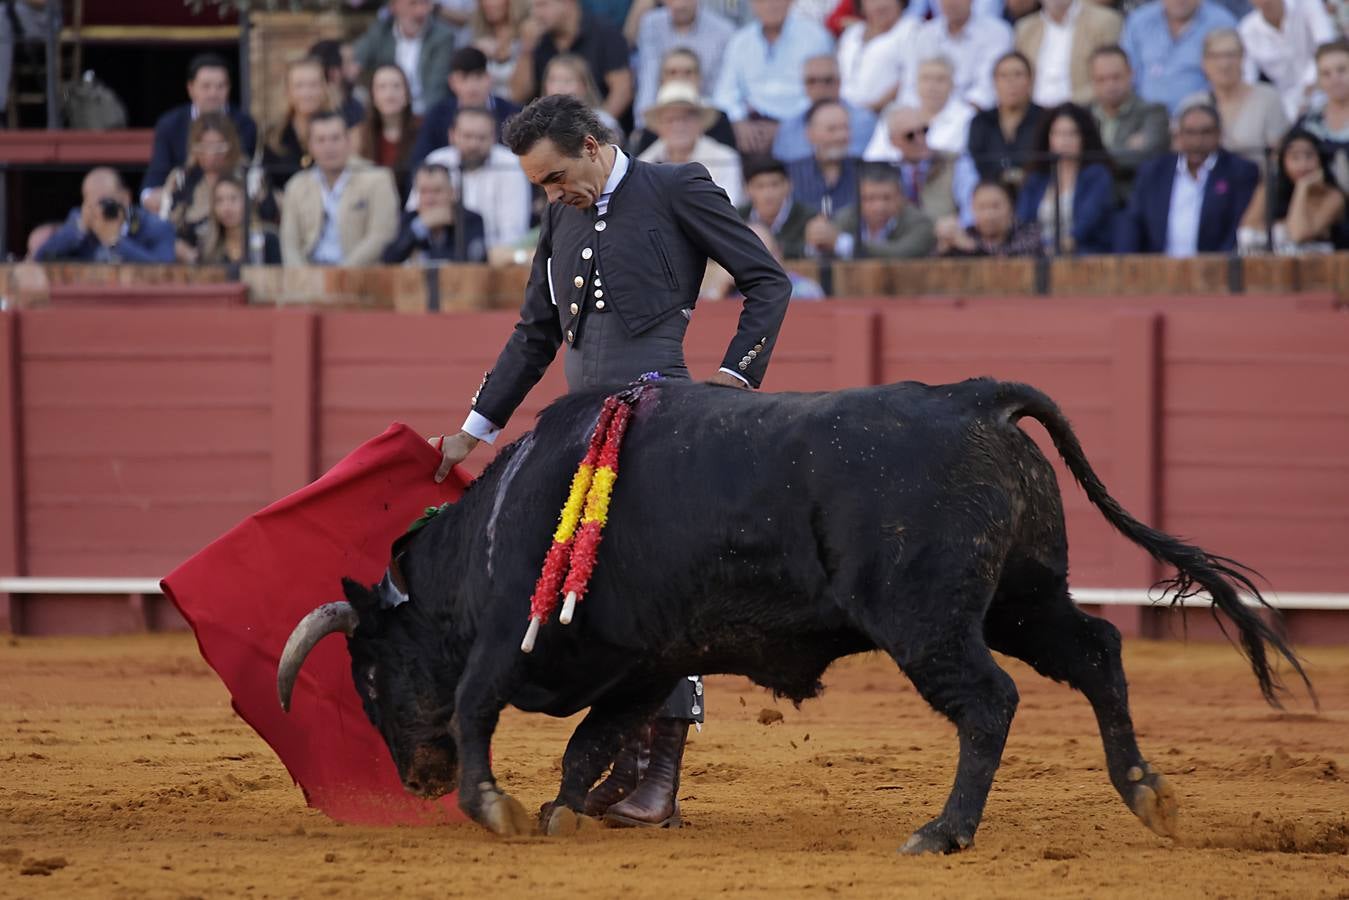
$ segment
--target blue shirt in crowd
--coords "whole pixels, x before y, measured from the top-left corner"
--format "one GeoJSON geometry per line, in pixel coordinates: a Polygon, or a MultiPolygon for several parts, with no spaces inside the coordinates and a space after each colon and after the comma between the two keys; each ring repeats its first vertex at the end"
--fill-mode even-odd
{"type": "Polygon", "coordinates": [[[832,55],[834,48],[832,37],[821,25],[792,11],[787,17],[778,39],[771,44],[765,39],[761,25],[756,21],[737,30],[728,43],[712,100],[733,122],[745,120],[750,110],[780,121],[804,112],[809,104],[801,74],[805,60],[818,55],[832,55]]]}
{"type": "Polygon", "coordinates": [[[1203,40],[1208,33],[1219,28],[1235,28],[1237,23],[1233,16],[1222,7],[1210,0],[1204,0],[1177,39],[1173,37],[1160,0],[1153,0],[1131,12],[1125,22],[1120,42],[1132,64],[1136,93],[1146,101],[1164,104],[1173,114],[1181,100],[1193,93],[1207,91],[1209,86],[1201,67],[1203,40]]]}

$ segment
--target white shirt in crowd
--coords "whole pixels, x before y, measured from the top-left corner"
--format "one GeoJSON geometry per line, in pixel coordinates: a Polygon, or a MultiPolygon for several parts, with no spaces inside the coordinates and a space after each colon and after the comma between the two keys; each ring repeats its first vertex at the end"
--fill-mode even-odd
{"type": "Polygon", "coordinates": [[[1207,180],[1217,161],[1217,153],[1210,155],[1201,166],[1196,176],[1191,175],[1184,156],[1179,155],[1170,201],[1167,224],[1166,255],[1175,258],[1186,258],[1196,256],[1200,216],[1207,180]]]}
{"type": "Polygon", "coordinates": [[[313,171],[319,183],[323,208],[323,220],[319,236],[311,255],[311,261],[319,264],[340,265],[344,261],[339,229],[339,210],[342,195],[349,180],[349,170],[344,169],[331,187],[320,170],[316,166],[313,171]]]}
{"type": "Polygon", "coordinates": [[[411,106],[414,114],[421,115],[425,112],[425,106],[419,68],[424,30],[411,38],[405,37],[398,23],[394,21],[392,25],[395,44],[395,61],[407,78],[411,95],[411,106]]]}
{"type": "Polygon", "coordinates": [[[1073,33],[1082,0],[1075,0],[1069,7],[1062,23],[1057,23],[1041,10],[1040,14],[1044,28],[1040,50],[1034,64],[1034,84],[1032,98],[1035,103],[1047,109],[1072,100],[1072,88],[1070,68],[1073,33]]]}
{"type": "Polygon", "coordinates": [[[946,56],[954,65],[955,93],[978,108],[990,108],[997,103],[993,87],[992,70],[997,59],[1013,47],[1013,31],[1005,21],[988,17],[971,16],[959,34],[950,35],[945,18],[935,18],[922,24],[916,31],[913,42],[915,48],[905,76],[903,93],[905,105],[917,106],[916,71],[921,60],[938,56],[946,56]]]}
{"type": "MultiPolygon", "coordinates": [[[[743,163],[737,151],[704,135],[699,137],[693,148],[690,159],[705,166],[713,181],[726,192],[733,206],[737,206],[744,201],[743,163]]],[[[664,140],[657,140],[638,157],[641,161],[660,164],[667,162],[666,147],[664,140]]]]}
{"type": "MultiPolygon", "coordinates": [[[[434,151],[426,157],[425,163],[444,165],[448,170],[465,208],[480,215],[484,219],[485,240],[488,248],[514,243],[529,230],[531,188],[516,156],[499,143],[492,147],[487,161],[480,168],[463,172],[460,186],[460,154],[456,147],[450,146],[434,151]]],[[[418,197],[415,190],[407,201],[406,210],[416,210],[418,197]]]]}
{"type": "Polygon", "coordinates": [[[901,88],[920,22],[902,16],[890,30],[865,42],[863,36],[867,27],[865,22],[857,22],[845,29],[839,40],[837,54],[841,78],[841,95],[843,100],[855,106],[875,109],[897,85],[901,88]]]}
{"type": "Polygon", "coordinates": [[[1262,72],[1280,93],[1286,115],[1290,121],[1295,121],[1307,107],[1310,99],[1307,88],[1316,84],[1315,50],[1319,45],[1336,39],[1338,34],[1321,0],[1284,0],[1284,14],[1280,27],[1276,28],[1267,21],[1258,10],[1253,10],[1241,19],[1238,28],[1245,50],[1245,80],[1256,84],[1262,72]]]}
{"type": "MultiPolygon", "coordinates": [[[[968,147],[968,130],[975,111],[969,104],[953,96],[938,114],[928,122],[927,145],[934,150],[951,155],[963,155],[968,147]]],[[[891,141],[887,121],[889,116],[881,115],[863,154],[864,161],[898,162],[901,154],[891,141]]]]}

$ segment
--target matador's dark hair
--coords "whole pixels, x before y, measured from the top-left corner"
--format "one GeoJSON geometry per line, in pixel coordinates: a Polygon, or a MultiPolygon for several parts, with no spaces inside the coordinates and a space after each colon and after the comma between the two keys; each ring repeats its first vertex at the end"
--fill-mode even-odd
{"type": "Polygon", "coordinates": [[[550,95],[533,100],[521,111],[508,120],[503,131],[503,142],[517,157],[526,154],[541,140],[548,139],[566,156],[579,157],[586,137],[591,135],[601,144],[611,143],[612,139],[610,132],[599,120],[596,113],[576,98],[566,95],[550,95]]]}

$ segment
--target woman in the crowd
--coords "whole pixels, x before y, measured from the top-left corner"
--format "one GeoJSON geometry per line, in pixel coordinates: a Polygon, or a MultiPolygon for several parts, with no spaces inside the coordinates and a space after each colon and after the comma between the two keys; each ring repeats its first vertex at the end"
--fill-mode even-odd
{"type": "Polygon", "coordinates": [[[581,101],[591,108],[601,122],[611,133],[619,144],[623,143],[623,136],[617,120],[602,107],[598,90],[588,64],[581,55],[566,53],[553,57],[545,67],[542,83],[544,96],[559,94],[571,96],[581,101]]]}
{"type": "Polygon", "coordinates": [[[994,108],[978,112],[970,122],[968,150],[982,180],[999,179],[1019,186],[1024,180],[1024,169],[1040,128],[1044,110],[1031,101],[1033,81],[1032,66],[1028,58],[1018,51],[1011,51],[1001,56],[994,65],[993,76],[997,104],[994,108]]]}
{"type": "Polygon", "coordinates": [[[406,75],[398,65],[386,64],[376,68],[372,75],[370,84],[371,106],[366,118],[357,131],[356,152],[376,164],[393,170],[404,195],[409,184],[408,161],[420,127],[420,120],[412,113],[410,89],[406,75]]]}
{"type": "Polygon", "coordinates": [[[744,199],[743,167],[739,154],[733,149],[706,137],[705,130],[716,117],[716,112],[703,101],[695,84],[681,81],[671,81],[658,90],[655,103],[646,110],[647,122],[659,139],[637,157],[642,161],[654,163],[676,163],[698,162],[705,166],[712,180],[725,191],[733,205],[739,205],[744,199]]]}
{"type": "Polygon", "coordinates": [[[1349,42],[1339,40],[1320,46],[1316,51],[1317,85],[1326,98],[1321,108],[1305,115],[1298,123],[1298,127],[1312,134],[1317,139],[1323,156],[1331,158],[1336,183],[1343,189],[1349,188],[1349,42]]]}
{"type": "Polygon", "coordinates": [[[219,178],[239,175],[242,167],[242,153],[236,128],[228,116],[217,112],[199,114],[189,127],[188,140],[188,157],[186,165],[172,170],[166,178],[159,215],[174,226],[176,234],[175,254],[180,263],[195,263],[199,255],[202,228],[210,216],[212,191],[219,178]]]}
{"type": "Polygon", "coordinates": [[[1243,217],[1238,233],[1238,246],[1244,253],[1271,250],[1275,253],[1288,255],[1329,252],[1349,247],[1349,230],[1346,226],[1346,196],[1334,183],[1327,156],[1322,152],[1315,135],[1296,126],[1287,133],[1279,147],[1272,191],[1267,195],[1265,183],[1259,185],[1243,217]]]}
{"type": "Polygon", "coordinates": [[[203,264],[226,264],[279,265],[281,261],[280,242],[274,231],[257,221],[249,223],[250,237],[245,238],[245,211],[247,202],[243,182],[233,177],[225,176],[216,180],[210,194],[211,202],[210,214],[203,226],[199,262],[203,264]]]}
{"type": "Polygon", "coordinates": [[[1058,235],[1058,248],[1065,254],[1108,253],[1112,251],[1114,196],[1112,168],[1093,117],[1086,109],[1072,103],[1065,103],[1046,113],[1035,147],[1035,157],[1028,167],[1028,176],[1016,206],[1018,222],[1037,222],[1048,250],[1054,250],[1058,235]]]}
{"type": "Polygon", "coordinates": [[[970,205],[974,224],[963,230],[939,231],[937,253],[946,256],[1042,256],[1044,248],[1038,224],[1034,222],[1017,223],[1014,214],[1014,198],[1012,188],[1003,180],[983,180],[975,187],[970,205]]]}
{"type": "Polygon", "coordinates": [[[913,49],[913,34],[918,24],[913,18],[903,18],[904,0],[861,0],[864,20],[850,25],[839,40],[837,53],[841,80],[841,98],[848,103],[878,113],[896,99],[902,87],[902,78],[913,49]]]}
{"type": "Polygon", "coordinates": [[[1264,168],[1267,149],[1276,146],[1289,125],[1279,93],[1273,86],[1263,83],[1247,83],[1243,78],[1244,46],[1237,31],[1228,27],[1209,32],[1203,43],[1202,67],[1212,90],[1195,94],[1182,101],[1181,110],[1196,102],[1208,103],[1218,109],[1223,127],[1222,146],[1228,151],[1246,158],[1264,168]]]}
{"type": "Polygon", "coordinates": [[[329,95],[321,62],[310,56],[293,62],[287,67],[285,79],[287,108],[284,116],[271,127],[265,140],[259,144],[262,164],[269,182],[277,192],[282,191],[289,178],[312,163],[307,149],[309,122],[315,113],[329,109],[329,95]]]}
{"type": "Polygon", "coordinates": [[[477,0],[472,22],[473,45],[482,51],[488,58],[487,70],[491,81],[491,93],[501,97],[510,97],[509,82],[520,52],[521,44],[521,27],[529,15],[530,7],[529,0],[477,0]]]}
{"type": "MultiPolygon", "coordinates": [[[[701,62],[693,51],[681,47],[668,51],[661,63],[658,89],[671,81],[685,81],[701,91],[702,77],[701,62]]],[[[707,137],[734,149],[736,145],[734,131],[729,119],[723,111],[716,110],[717,116],[706,132],[707,137]]],[[[647,126],[634,131],[629,147],[634,155],[640,155],[657,140],[656,134],[647,126]]]]}

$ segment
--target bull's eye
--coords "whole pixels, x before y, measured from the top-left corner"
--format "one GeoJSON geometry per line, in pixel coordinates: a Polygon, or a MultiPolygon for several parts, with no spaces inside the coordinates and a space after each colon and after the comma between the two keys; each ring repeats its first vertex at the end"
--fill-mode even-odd
{"type": "Polygon", "coordinates": [[[365,692],[368,697],[372,702],[377,698],[376,684],[376,674],[373,666],[365,670],[364,684],[365,692]]]}

